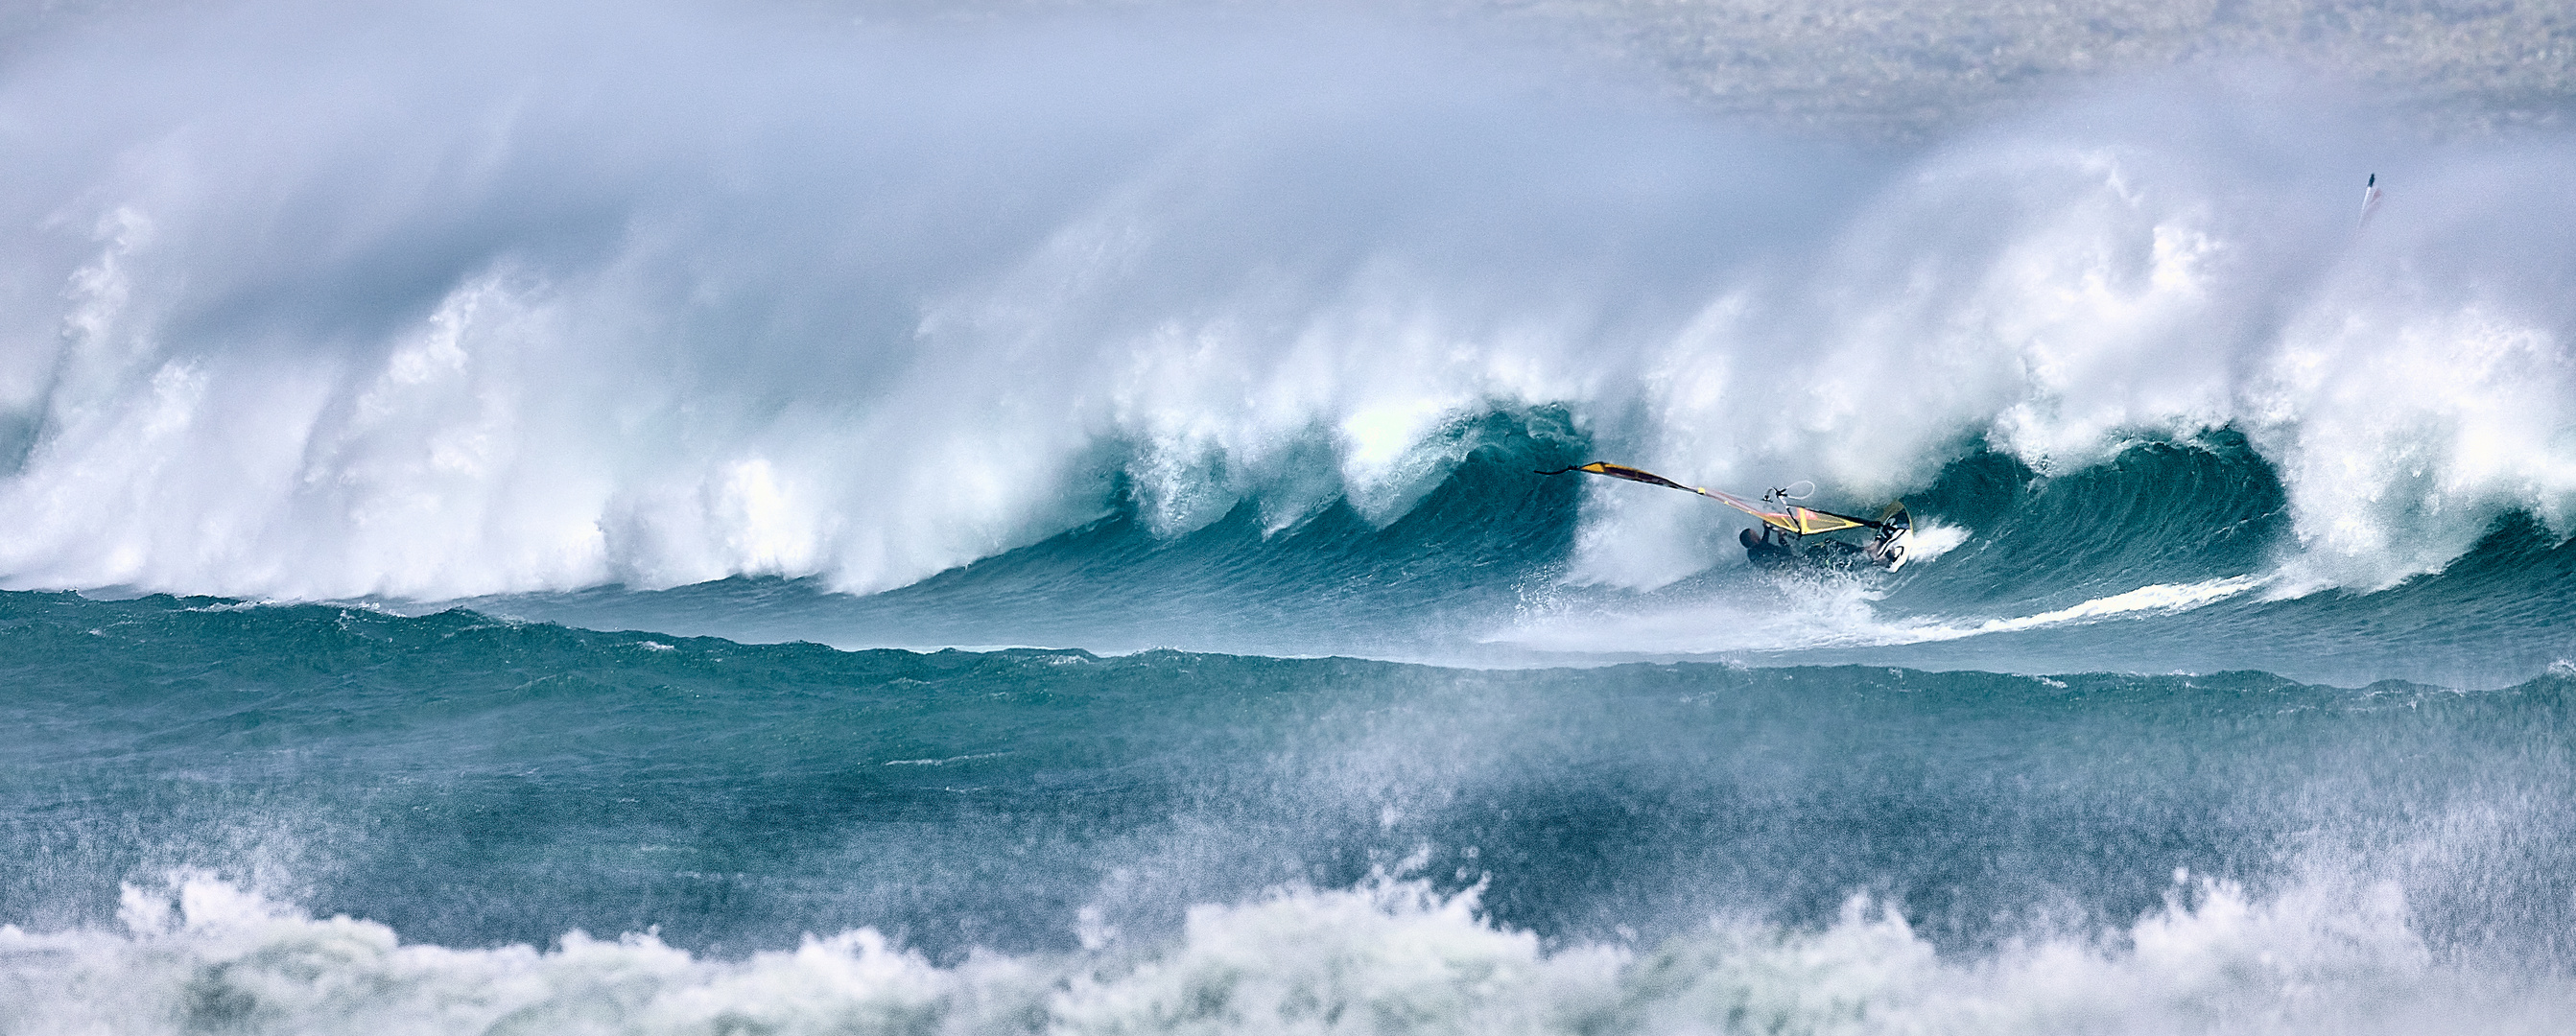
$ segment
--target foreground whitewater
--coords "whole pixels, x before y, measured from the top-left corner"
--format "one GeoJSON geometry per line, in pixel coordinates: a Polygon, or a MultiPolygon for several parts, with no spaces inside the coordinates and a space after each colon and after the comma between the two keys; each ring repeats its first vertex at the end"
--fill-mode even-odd
{"type": "Polygon", "coordinates": [[[1582,1033],[2557,1033],[2576,1018],[2576,982],[2503,980],[2434,962],[2387,901],[2354,915],[2293,900],[2253,909],[2231,888],[2178,889],[2171,907],[2138,921],[2117,947],[2086,940],[2053,940],[1967,961],[1945,960],[1897,919],[1856,900],[1831,927],[1813,932],[1724,924],[1643,951],[1613,944],[1542,948],[1538,939],[1477,921],[1470,894],[1441,900],[1412,885],[1382,883],[1340,894],[1287,889],[1238,906],[1194,909],[1179,940],[1140,951],[978,959],[942,969],[864,929],[737,961],[701,960],[642,934],[607,942],[572,934],[551,952],[521,946],[475,951],[401,945],[392,930],[366,922],[299,918],[220,883],[183,881],[170,892],[129,889],[130,937],[0,931],[0,950],[18,959],[15,1015],[32,1031],[490,1033],[1294,1033],[1303,1032],[1582,1033]]]}
{"type": "Polygon", "coordinates": [[[2544,1033],[2576,1029],[2576,250],[2564,55],[2547,12],[2315,4],[2279,34],[2262,11],[2212,14],[2207,39],[2326,40],[2310,60],[2254,60],[2107,8],[2084,29],[1931,4],[1868,14],[1823,0],[1758,27],[1676,6],[1558,4],[1496,23],[1291,10],[439,2],[384,8],[246,1],[57,5],[0,22],[0,710],[0,1033],[2544,1033]],[[1734,512],[1649,487],[1535,474],[1596,459],[1748,494],[1804,480],[1835,510],[1908,504],[1919,549],[1897,574],[1760,573],[1744,563],[1734,512]],[[2015,55],[2096,50],[2131,63],[2082,81],[2017,78],[2015,55]],[[1728,67],[1602,65],[1534,27],[1728,67]],[[1921,114],[1977,82],[2021,91],[1983,116],[1921,114]]]}

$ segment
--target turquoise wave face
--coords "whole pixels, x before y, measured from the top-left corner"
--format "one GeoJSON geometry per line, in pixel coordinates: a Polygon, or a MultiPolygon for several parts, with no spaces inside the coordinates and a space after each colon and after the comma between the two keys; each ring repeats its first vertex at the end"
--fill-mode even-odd
{"type": "Polygon", "coordinates": [[[1830,926],[1856,892],[1885,905],[1930,944],[1970,955],[2049,932],[2127,925],[2210,879],[2264,902],[2296,890],[2403,897],[2407,936],[2448,955],[2545,971],[2564,967],[2571,906],[2557,877],[2576,863],[2565,736],[2576,686],[2555,675],[2499,691],[2455,692],[2395,683],[2348,691],[2260,675],[2027,677],[1866,667],[1737,668],[1705,663],[1482,672],[1345,659],[1281,659],[1155,651],[1115,659],[1068,651],[848,652],[502,622],[462,611],[412,618],[325,607],[13,593],[0,598],[9,740],[0,833],[17,865],[0,878],[0,914],[39,928],[112,928],[117,889],[197,867],[314,913],[361,915],[413,939],[460,947],[651,930],[673,946],[733,955],[792,945],[800,934],[872,928],[943,963],[976,948],[1012,954],[1070,952],[1086,930],[1172,938],[1193,906],[1255,902],[1267,888],[1357,888],[1375,874],[1415,880],[1436,897],[1476,890],[1489,923],[1559,942],[1654,945],[1724,916],[1801,931],[1830,926]]]}
{"type": "Polygon", "coordinates": [[[1451,431],[1462,459],[1409,511],[1379,526],[1340,501],[1274,528],[1257,496],[1187,534],[1158,534],[1132,500],[1084,527],[896,590],[861,597],[834,593],[816,580],[740,579],[642,593],[621,587],[470,601],[483,611],[596,628],[649,628],[757,641],[811,640],[850,648],[1028,645],[1125,652],[1161,647],[1272,655],[1338,654],[1489,667],[1696,658],[1759,664],[1868,664],[2028,673],[2258,670],[2351,687],[2389,678],[2468,688],[2514,685],[2576,655],[2576,552],[2527,512],[2506,512],[2447,568],[2382,589],[2299,590],[2279,570],[2298,545],[2279,478],[2242,437],[2226,431],[2133,445],[2102,464],[2047,476],[1998,451],[1970,448],[1904,499],[1936,547],[1898,573],[1766,573],[1748,566],[1734,540],[1742,515],[1653,487],[1539,472],[1591,459],[1597,450],[1562,411],[1495,412],[1451,431]],[[1668,582],[1644,589],[1582,582],[1577,554],[1657,550],[1649,539],[1583,538],[1588,509],[1671,495],[1693,506],[1680,515],[1702,552],[1676,558],[1668,582]]]}

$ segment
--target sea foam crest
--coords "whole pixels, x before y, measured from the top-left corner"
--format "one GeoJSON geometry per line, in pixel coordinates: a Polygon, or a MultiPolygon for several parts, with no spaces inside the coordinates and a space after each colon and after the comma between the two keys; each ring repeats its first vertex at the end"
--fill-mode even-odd
{"type": "MultiPolygon", "coordinates": [[[[1886,498],[1924,485],[1969,443],[1995,444],[2048,471],[2090,464],[2127,442],[2227,425],[2243,431],[2286,483],[2297,541],[2284,584],[2376,586],[2446,563],[2507,508],[2562,524],[2576,495],[2576,289],[2563,133],[2448,145],[2405,138],[2324,87],[2243,77],[2120,85],[1923,150],[1854,150],[1715,127],[1629,96],[1527,83],[1509,57],[1338,23],[1054,25],[938,33],[829,30],[692,3],[526,9],[464,1],[392,11],[278,2],[125,16],[33,38],[0,93],[14,166],[0,271],[0,578],[15,586],[132,586],[256,596],[437,598],[615,582],[658,587],[742,573],[814,574],[847,591],[888,588],[1088,522],[1126,492],[1159,532],[1188,531],[1251,499],[1276,529],[1340,497],[1381,523],[1405,512],[1456,458],[1454,427],[1496,408],[1563,407],[1600,452],[1697,483],[1750,489],[1814,478],[1831,498],[1886,498]],[[2388,193],[2377,219],[2355,230],[2353,181],[2376,169],[2388,193]]],[[[1587,506],[1573,579],[1650,586],[1730,557],[1711,508],[1681,495],[1598,492],[1587,506]]]]}
{"type": "Polygon", "coordinates": [[[2045,938],[1966,958],[1941,954],[1898,919],[1858,898],[1818,931],[1724,922],[1647,949],[1585,943],[1546,950],[1535,937],[1481,921],[1472,894],[1441,898],[1418,884],[1382,879],[1349,891],[1279,890],[1246,904],[1196,907],[1171,941],[1018,959],[982,953],[955,967],[937,967],[864,929],[734,961],[699,958],[640,933],[611,941],[568,935],[557,948],[454,949],[401,943],[390,929],[364,920],[307,918],[205,875],[177,875],[167,888],[126,890],[123,933],[0,931],[9,1007],[0,1008],[0,1032],[178,1033],[222,1029],[314,1033],[1373,1033],[1776,1032],[1780,1033],[2541,1032],[2576,1009],[2576,988],[2559,979],[2486,976],[2439,964],[2405,926],[2403,904],[2384,887],[2337,894],[2305,887],[2260,904],[2226,883],[2178,880],[2165,908],[2110,939],[2045,938]]]}

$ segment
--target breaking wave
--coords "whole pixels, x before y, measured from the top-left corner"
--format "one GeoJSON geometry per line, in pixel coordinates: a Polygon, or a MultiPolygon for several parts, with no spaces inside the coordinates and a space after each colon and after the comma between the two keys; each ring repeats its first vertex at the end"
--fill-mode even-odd
{"type": "MultiPolygon", "coordinates": [[[[1248,508],[1271,534],[1342,504],[1375,528],[1409,515],[1467,456],[1460,432],[1494,413],[1561,412],[1568,444],[1705,484],[1749,487],[1812,478],[1835,498],[1921,493],[1951,464],[1989,449],[2049,476],[2097,470],[2137,444],[2236,434],[2273,474],[2287,533],[2263,567],[2281,592],[2385,588],[2460,559],[2499,515],[2525,514],[2563,535],[2576,494],[2575,199],[2562,186],[2576,147],[2554,129],[2445,143],[2390,126],[2328,84],[2227,68],[2124,84],[1925,147],[1805,139],[1719,127],[1614,87],[1529,76],[1518,61],[1376,22],[1160,20],[932,29],[831,26],[693,4],[366,9],[279,3],[101,18],[27,43],[0,84],[0,129],[14,158],[0,279],[0,575],[10,587],[127,587],[291,599],[379,595],[416,600],[783,575],[854,593],[892,589],[1125,512],[1166,540],[1248,508]],[[2355,229],[2356,184],[2375,171],[2389,194],[2371,224],[2355,229]]],[[[1645,493],[1588,496],[1559,576],[1576,585],[1659,588],[1730,557],[1697,500],[1645,493]]]]}

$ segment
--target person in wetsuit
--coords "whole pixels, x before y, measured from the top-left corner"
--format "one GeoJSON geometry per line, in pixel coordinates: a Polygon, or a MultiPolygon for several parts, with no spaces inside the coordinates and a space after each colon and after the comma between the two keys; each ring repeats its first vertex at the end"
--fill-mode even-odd
{"type": "Polygon", "coordinates": [[[1764,524],[1758,532],[1750,527],[1740,532],[1739,541],[1747,551],[1749,560],[1757,566],[1767,568],[1795,562],[1798,558],[1796,551],[1784,541],[1785,537],[1775,537],[1774,532],[1770,526],[1764,524]]]}

